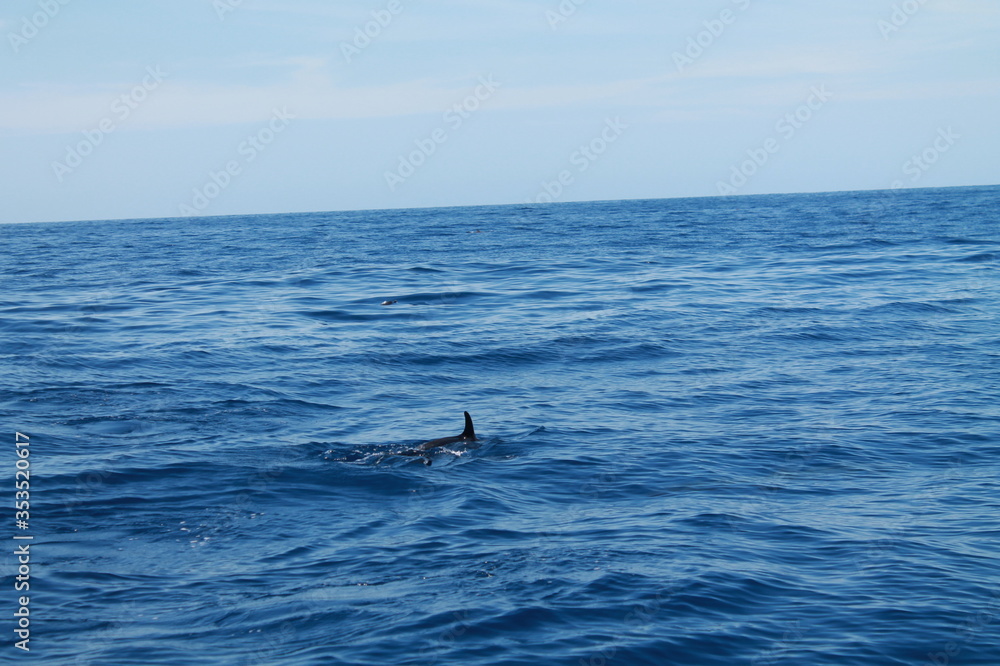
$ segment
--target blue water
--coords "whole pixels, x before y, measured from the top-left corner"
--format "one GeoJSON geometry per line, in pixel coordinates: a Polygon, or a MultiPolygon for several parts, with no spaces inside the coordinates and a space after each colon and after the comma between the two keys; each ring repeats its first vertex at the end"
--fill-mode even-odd
{"type": "MultiPolygon", "coordinates": [[[[13,476],[15,430],[31,436],[31,653],[13,648],[15,591],[2,595],[0,659],[49,664],[639,665],[1000,664],[1000,187],[904,191],[3,226],[0,288],[2,457],[13,476]],[[427,439],[460,433],[464,409],[473,415],[481,440],[418,457],[398,455],[427,439]]],[[[17,563],[2,557],[8,584],[17,563]]]]}

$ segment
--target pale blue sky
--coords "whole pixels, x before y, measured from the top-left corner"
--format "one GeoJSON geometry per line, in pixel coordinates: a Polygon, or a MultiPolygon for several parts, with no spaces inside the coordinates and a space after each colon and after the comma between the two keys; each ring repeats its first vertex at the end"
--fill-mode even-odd
{"type": "Polygon", "coordinates": [[[992,184],[1000,183],[1000,4],[993,0],[841,0],[837,2],[620,0],[359,1],[279,0],[7,0],[0,9],[0,222],[165,217],[193,213],[208,215],[682,196],[992,184]],[[364,48],[344,49],[377,16],[387,25],[369,25],[374,36],[364,48]]]}

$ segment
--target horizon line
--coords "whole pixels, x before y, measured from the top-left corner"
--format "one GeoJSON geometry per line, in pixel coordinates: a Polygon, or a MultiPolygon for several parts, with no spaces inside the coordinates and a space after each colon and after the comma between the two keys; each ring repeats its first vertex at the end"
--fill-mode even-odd
{"type": "Polygon", "coordinates": [[[48,220],[32,220],[17,222],[0,222],[0,226],[28,224],[70,224],[100,222],[146,222],[153,221],[215,219],[238,217],[256,217],[286,215],[311,215],[333,213],[353,213],[414,210],[419,211],[442,209],[488,208],[517,206],[522,207],[539,207],[588,203],[632,202],[647,201],[664,201],[690,199],[729,199],[771,196],[787,196],[829,194],[889,192],[914,192],[926,190],[981,188],[1000,187],[1000,183],[957,185],[944,186],[859,189],[818,191],[806,191],[701,195],[693,196],[647,197],[616,199],[583,199],[564,201],[542,202],[518,202],[453,205],[344,209],[250,213],[237,213],[213,215],[154,217],[135,218],[131,217],[94,219],[48,220]]]}

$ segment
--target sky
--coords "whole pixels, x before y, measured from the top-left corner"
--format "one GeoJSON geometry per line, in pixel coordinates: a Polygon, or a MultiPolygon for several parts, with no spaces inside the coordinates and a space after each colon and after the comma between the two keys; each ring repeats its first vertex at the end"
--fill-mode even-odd
{"type": "Polygon", "coordinates": [[[364,0],[353,2],[309,0],[6,0],[0,14],[0,223],[270,213],[976,185],[1000,184],[1000,4],[995,0],[681,1],[673,0],[364,0]]]}

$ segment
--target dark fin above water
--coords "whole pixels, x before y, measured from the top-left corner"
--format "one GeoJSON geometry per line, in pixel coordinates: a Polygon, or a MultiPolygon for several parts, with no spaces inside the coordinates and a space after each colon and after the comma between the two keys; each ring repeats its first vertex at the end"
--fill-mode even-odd
{"type": "Polygon", "coordinates": [[[476,440],[477,438],[474,431],[473,422],[471,416],[466,410],[464,413],[465,421],[465,427],[463,432],[460,438],[471,440],[476,440]]]}
{"type": "Polygon", "coordinates": [[[465,429],[460,435],[435,439],[422,444],[416,449],[419,451],[424,451],[441,446],[467,441],[472,441],[477,439],[474,429],[471,417],[468,412],[464,412],[465,420],[465,429]]]}

